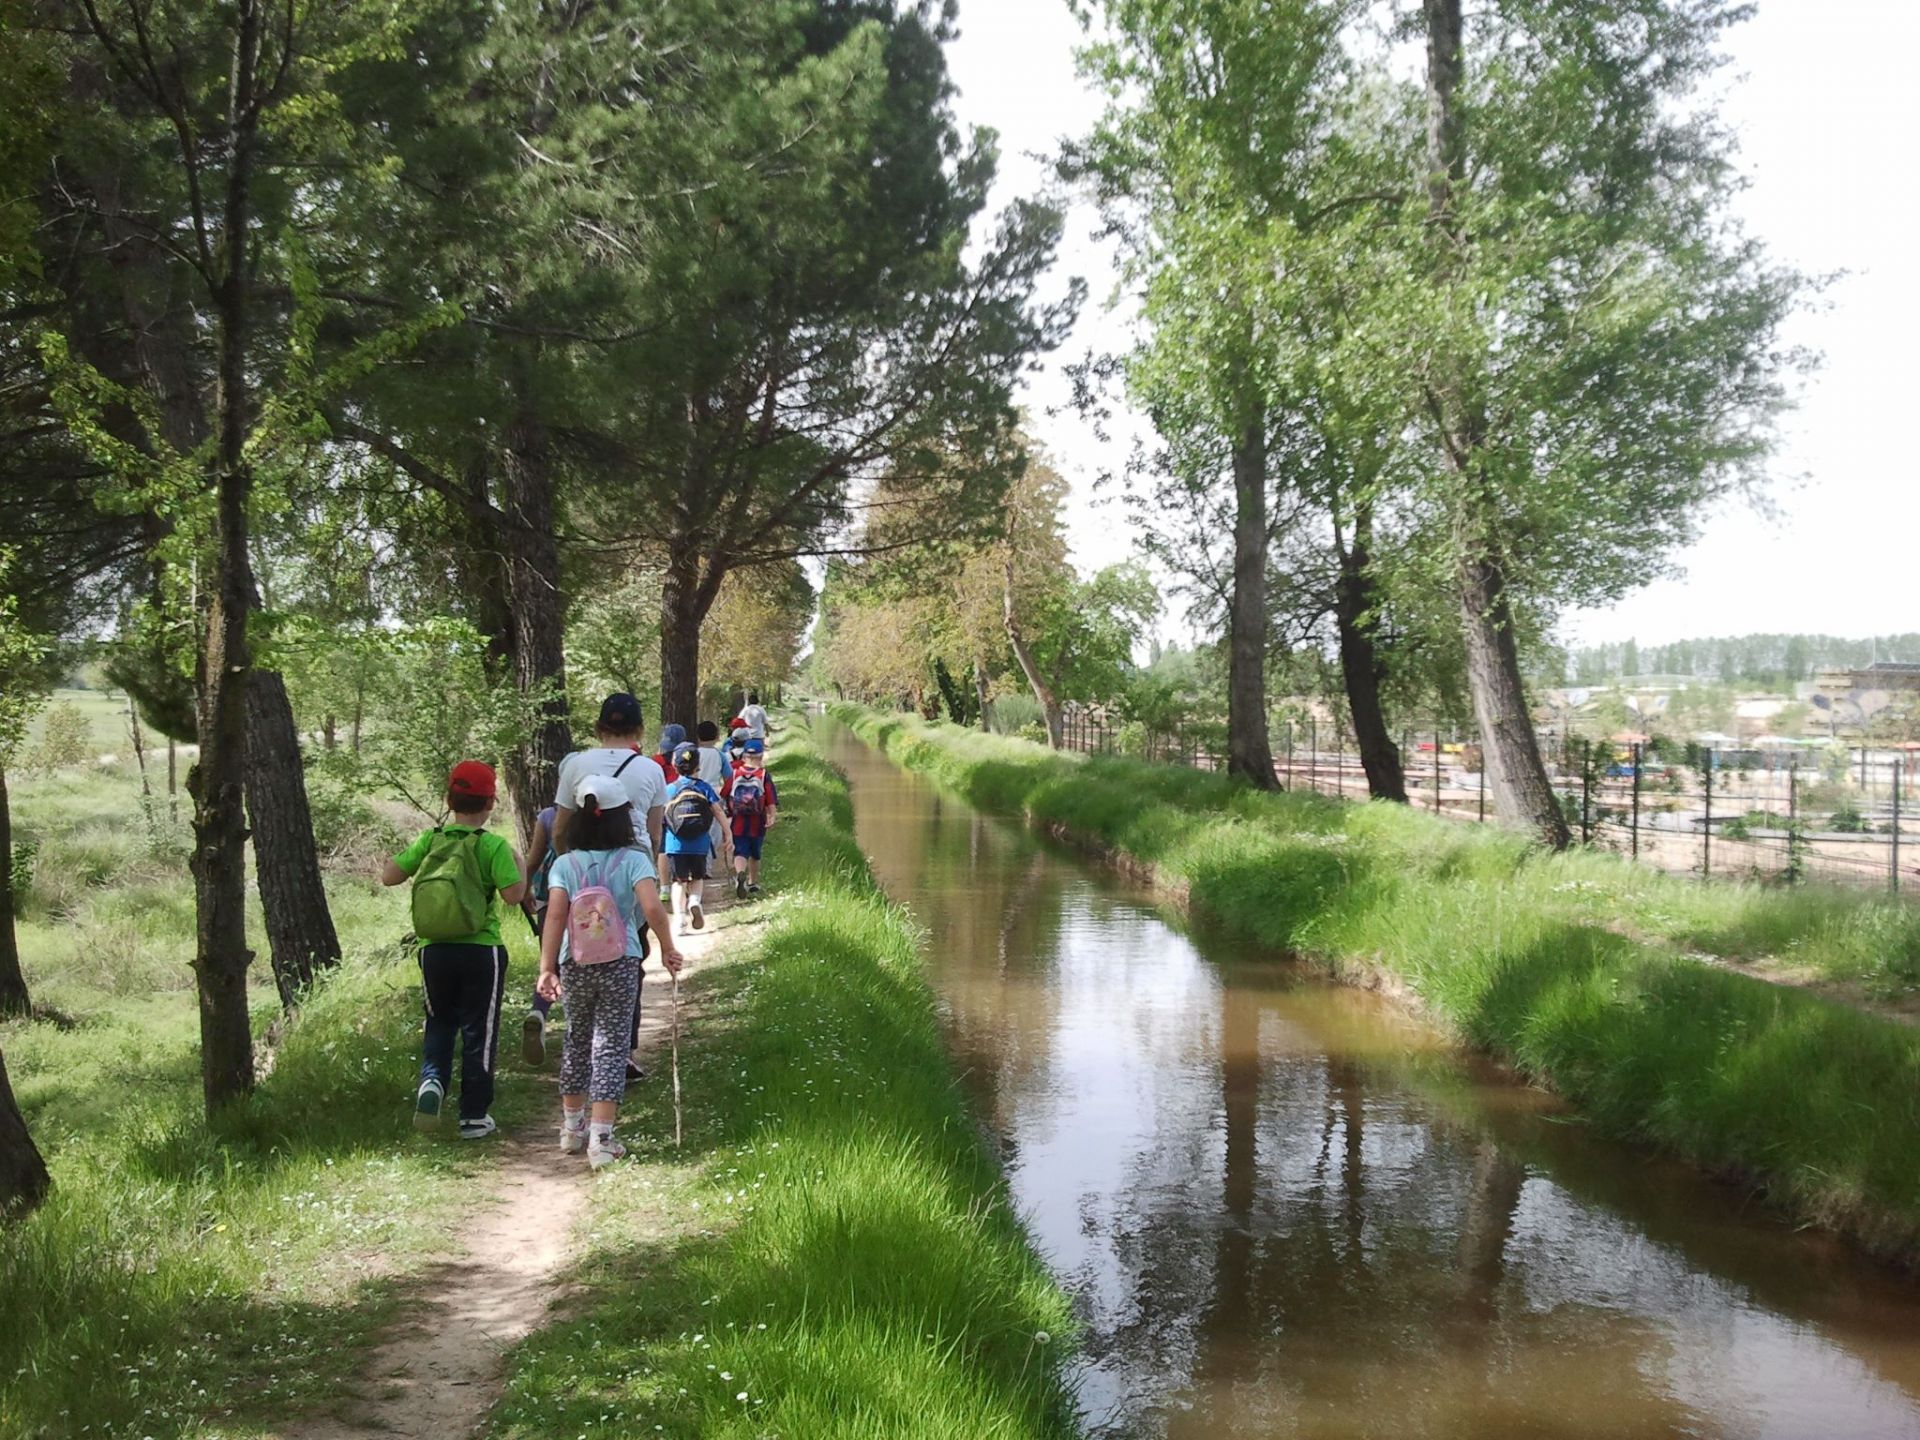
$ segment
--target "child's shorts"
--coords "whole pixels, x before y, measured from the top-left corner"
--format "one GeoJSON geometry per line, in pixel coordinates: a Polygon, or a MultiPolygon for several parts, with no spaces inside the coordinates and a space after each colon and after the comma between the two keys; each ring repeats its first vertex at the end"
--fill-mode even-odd
{"type": "Polygon", "coordinates": [[[734,838],[734,853],[737,859],[760,860],[762,853],[764,834],[751,836],[736,834],[734,838]]]}
{"type": "Polygon", "coordinates": [[[671,865],[671,877],[675,882],[704,881],[708,876],[708,856],[704,853],[669,853],[667,857],[671,865]]]}

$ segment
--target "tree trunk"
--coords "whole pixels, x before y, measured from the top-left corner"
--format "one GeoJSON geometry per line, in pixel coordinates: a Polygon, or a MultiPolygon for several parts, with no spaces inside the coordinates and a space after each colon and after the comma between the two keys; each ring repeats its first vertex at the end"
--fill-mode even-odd
{"type": "Polygon", "coordinates": [[[1370,566],[1372,520],[1370,503],[1357,505],[1351,546],[1338,546],[1340,570],[1336,585],[1335,610],[1344,683],[1357,742],[1371,797],[1405,804],[1406,794],[1402,761],[1387,724],[1379,695],[1385,671],[1378,649],[1377,589],[1370,566]]]}
{"type": "MultiPolygon", "coordinates": [[[[1570,833],[1549,782],[1530,721],[1507,593],[1503,556],[1496,535],[1496,509],[1481,471],[1486,436],[1483,414],[1457,361],[1443,356],[1432,398],[1442,432],[1440,437],[1454,483],[1453,522],[1457,592],[1466,645],[1469,687],[1484,741],[1483,763],[1498,815],[1530,828],[1543,843],[1558,850],[1570,844],[1570,833]]],[[[1423,0],[1427,25],[1428,181],[1432,231],[1442,249],[1435,283],[1451,291],[1466,238],[1454,210],[1455,191],[1466,182],[1466,153],[1455,97],[1464,65],[1462,0],[1423,0]]]]}
{"type": "Polygon", "coordinates": [[[5,1067],[4,1057],[0,1055],[0,1216],[16,1216],[34,1208],[47,1195],[49,1176],[43,1160],[32,1140],[13,1094],[5,1067]]]}
{"type": "Polygon", "coordinates": [[[1541,756],[1524,693],[1511,614],[1505,593],[1502,569],[1493,557],[1465,555],[1460,559],[1460,600],[1470,692],[1483,741],[1483,765],[1497,815],[1530,827],[1541,842],[1555,849],[1565,849],[1572,838],[1541,756]]]}
{"type": "Polygon", "coordinates": [[[978,705],[978,724],[983,733],[991,730],[988,708],[988,684],[984,668],[977,660],[973,667],[973,679],[978,705]]]}
{"type": "Polygon", "coordinates": [[[12,888],[13,858],[9,798],[4,767],[0,767],[0,1017],[24,1016],[30,1013],[30,997],[20,962],[15,924],[17,901],[12,888]]]}
{"type": "Polygon", "coordinates": [[[283,1007],[291,1009],[319,972],[339,964],[341,949],[331,917],[318,859],[297,731],[283,679],[278,672],[256,668],[247,689],[249,744],[246,772],[246,798],[253,839],[256,880],[264,912],[272,968],[283,1007]]]}
{"type": "Polygon", "coordinates": [[[1050,746],[1056,750],[1064,749],[1064,716],[1054,690],[1047,682],[1026,643],[1019,624],[1014,600],[1012,559],[1010,554],[1003,560],[1003,612],[1005,629],[1018,663],[1044,715],[1050,746]]]}
{"type": "Polygon", "coordinates": [[[523,697],[546,695],[539,707],[540,720],[526,742],[506,757],[506,777],[518,819],[522,849],[530,848],[538,812],[555,793],[559,764],[572,747],[565,687],[564,630],[565,609],[560,583],[550,439],[536,418],[523,408],[507,426],[501,470],[502,536],[506,562],[511,654],[515,687],[523,697]]]}
{"type": "Polygon", "coordinates": [[[1265,664],[1268,623],[1267,596],[1267,462],[1264,407],[1256,406],[1236,438],[1232,461],[1235,495],[1233,580],[1229,617],[1228,771],[1260,789],[1278,789],[1269,738],[1265,682],[1265,664]]]}
{"type": "Polygon", "coordinates": [[[247,751],[246,703],[251,665],[246,619],[254,590],[248,544],[248,506],[253,476],[244,451],[249,422],[246,390],[250,311],[251,184],[256,124],[255,70],[260,47],[261,17],[255,0],[238,0],[230,93],[226,187],[222,214],[223,267],[216,295],[219,341],[213,543],[196,672],[196,727],[200,750],[188,782],[195,806],[191,868],[195,883],[197,922],[195,968],[199,996],[203,1093],[210,1113],[250,1092],[254,1076],[245,976],[252,957],[246,945],[244,781],[247,751]]]}
{"type": "Polygon", "coordinates": [[[660,722],[684,725],[690,734],[698,719],[698,678],[700,654],[700,625],[705,616],[699,606],[699,559],[684,542],[672,544],[663,583],[660,641],[660,722]]]}

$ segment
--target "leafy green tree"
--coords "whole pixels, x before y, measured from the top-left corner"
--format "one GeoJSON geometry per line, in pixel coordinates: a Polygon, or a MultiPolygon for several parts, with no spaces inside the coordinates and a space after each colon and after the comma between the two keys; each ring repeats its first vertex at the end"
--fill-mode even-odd
{"type": "Polygon", "coordinates": [[[1417,377],[1452,542],[1447,553],[1467,647],[1468,673],[1498,811],[1558,847],[1569,838],[1534,742],[1521,675],[1515,611],[1528,595],[1589,604],[1620,594],[1689,535],[1706,501],[1754,472],[1783,396],[1774,337],[1800,286],[1735,230],[1723,211],[1729,142],[1696,92],[1718,64],[1717,39],[1742,11],[1719,0],[1641,0],[1619,7],[1497,6],[1466,23],[1461,0],[1423,0],[1420,29],[1427,49],[1425,203],[1420,227],[1424,289],[1407,288],[1400,365],[1417,377]]]}
{"type": "Polygon", "coordinates": [[[261,883],[278,960],[286,918],[297,914],[308,954],[336,954],[299,784],[298,740],[278,677],[254,669],[249,617],[260,605],[250,545],[256,487],[307,434],[306,416],[327,379],[314,371],[303,222],[321,223],[345,175],[366,174],[382,133],[340,126],[331,87],[361,54],[396,43],[405,6],[237,3],[222,7],[106,7],[87,0],[62,1],[35,13],[43,34],[54,36],[65,89],[53,132],[59,172],[45,187],[45,230],[69,260],[40,349],[53,407],[107,482],[96,497],[139,517],[158,607],[171,600],[191,616],[194,713],[200,759],[188,781],[195,802],[196,976],[201,995],[203,1084],[209,1109],[243,1095],[252,1083],[243,858],[250,813],[265,856],[285,854],[299,870],[263,863],[261,883]],[[272,746],[274,766],[250,765],[253,736],[272,746]],[[263,831],[275,821],[290,826],[269,845],[263,831]]]}
{"type": "Polygon", "coordinates": [[[1272,308],[1271,235],[1307,221],[1318,139],[1346,77],[1339,32],[1352,6],[1343,0],[1257,4],[1247,0],[1102,0],[1087,7],[1104,18],[1107,34],[1083,54],[1083,66],[1105,86],[1110,102],[1102,123],[1067,168],[1093,177],[1112,229],[1124,239],[1128,274],[1141,288],[1148,336],[1124,365],[1129,388],[1150,414],[1166,446],[1148,505],[1179,524],[1144,527],[1147,548],[1221,593],[1229,637],[1229,769],[1262,789],[1276,786],[1266,714],[1267,555],[1274,533],[1271,491],[1276,428],[1286,423],[1275,349],[1285,343],[1272,308]],[[1203,530],[1232,538],[1214,546],[1203,530]]]}

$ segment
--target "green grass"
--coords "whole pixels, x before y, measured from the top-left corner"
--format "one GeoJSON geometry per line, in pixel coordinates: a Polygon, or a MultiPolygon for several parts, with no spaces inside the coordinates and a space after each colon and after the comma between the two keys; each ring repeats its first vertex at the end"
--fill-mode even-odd
{"type": "MultiPolygon", "coordinates": [[[[0,1437],[258,1435],[330,1396],[395,1308],[400,1280],[448,1248],[455,1217],[488,1161],[480,1148],[412,1133],[408,1105],[418,1063],[418,973],[394,943],[405,930],[404,897],[348,875],[331,877],[330,897],[349,959],[290,1026],[256,1095],[209,1127],[201,1113],[191,961],[192,903],[180,831],[143,819],[133,774],[77,768],[14,782],[15,829],[39,848],[19,930],[31,990],[59,1019],[0,1025],[0,1042],[19,1102],[54,1174],[54,1193],[37,1213],[0,1231],[0,1437]]],[[[506,1072],[495,1112],[507,1123],[537,1103],[538,1081],[506,1072]]],[[[279,1011],[262,954],[255,963],[254,1032],[262,1036],[279,1011]]],[[[510,983],[517,987],[532,973],[522,953],[510,983]]]]}
{"type": "Polygon", "coordinates": [[[1549,855],[1500,830],[1460,826],[1400,806],[1348,804],[1315,795],[1260,793],[1224,777],[1118,760],[1056,755],[1034,744],[842,706],[835,713],[906,766],[929,773],[981,807],[1013,813],[1151,869],[1192,904],[1243,937],[1320,959],[1353,979],[1386,973],[1459,1034],[1568,1096],[1597,1125],[1758,1181],[1792,1213],[1848,1231],[1879,1252],[1920,1259],[1920,1033],[1819,997],[1699,962],[1689,950],[1902,988],[1920,973],[1920,913],[1903,904],[1850,892],[1694,883],[1595,852],[1549,855]]]}
{"type": "Polygon", "coordinates": [[[793,731],[775,745],[781,820],[768,844],[767,881],[780,895],[752,952],[700,982],[711,1019],[683,1055],[688,1143],[674,1153],[666,1086],[637,1091],[622,1132],[649,1160],[598,1176],[588,1250],[575,1276],[587,1291],[577,1318],[536,1335],[518,1350],[493,1433],[501,1437],[605,1435],[870,1437],[975,1439],[1071,1434],[1071,1412],[1058,1375],[1070,1325],[1067,1304],[1030,1251],[950,1070],[911,926],[875,889],[853,835],[846,782],[793,731]]]}

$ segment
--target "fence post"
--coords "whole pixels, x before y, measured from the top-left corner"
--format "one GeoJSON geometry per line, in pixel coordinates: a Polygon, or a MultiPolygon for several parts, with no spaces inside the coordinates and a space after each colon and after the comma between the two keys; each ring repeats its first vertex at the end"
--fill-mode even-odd
{"type": "Polygon", "coordinates": [[[1803,858],[1797,813],[1797,755],[1790,758],[1788,773],[1788,854],[1787,879],[1789,884],[1797,884],[1802,877],[1803,858]]]}
{"type": "Polygon", "coordinates": [[[1344,798],[1345,787],[1344,778],[1344,769],[1343,732],[1336,718],[1335,722],[1335,777],[1336,793],[1339,797],[1344,798]]]}
{"type": "Polygon", "coordinates": [[[1630,748],[1630,760],[1632,772],[1631,858],[1638,859],[1638,836],[1641,806],[1642,742],[1632,742],[1630,748]]]}
{"type": "Polygon", "coordinates": [[[1580,747],[1581,795],[1581,825],[1583,846],[1591,843],[1591,790],[1592,768],[1592,741],[1583,741],[1580,747]]]}
{"type": "Polygon", "coordinates": [[[1478,821],[1484,824],[1486,817],[1486,781],[1487,753],[1483,738],[1477,743],[1481,751],[1478,778],[1478,821]]]}
{"type": "Polygon", "coordinates": [[[1714,751],[1710,746],[1705,753],[1705,817],[1703,825],[1703,878],[1711,875],[1711,837],[1714,761],[1714,751]]]}
{"type": "Polygon", "coordinates": [[[1433,775],[1434,789],[1432,806],[1434,813],[1438,813],[1440,808],[1441,760],[1441,746],[1440,735],[1437,728],[1434,734],[1434,754],[1433,775]]]}
{"type": "Polygon", "coordinates": [[[1286,788],[1291,791],[1292,785],[1292,766],[1294,742],[1294,722],[1288,720],[1286,728],[1286,756],[1285,760],[1286,774],[1286,788]]]}
{"type": "Polygon", "coordinates": [[[1317,791],[1317,717],[1310,715],[1309,720],[1309,789],[1317,791]]]}
{"type": "Polygon", "coordinates": [[[1897,896],[1900,889],[1899,867],[1900,861],[1900,834],[1901,812],[1900,806],[1903,762],[1903,757],[1896,757],[1892,763],[1892,782],[1891,840],[1890,863],[1892,892],[1897,896]]]}

